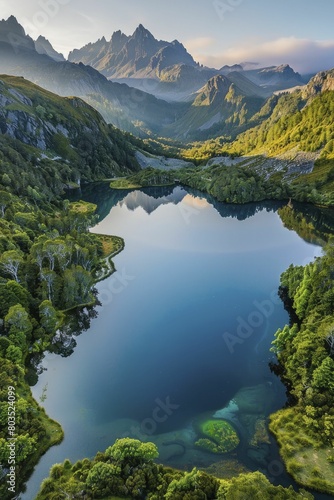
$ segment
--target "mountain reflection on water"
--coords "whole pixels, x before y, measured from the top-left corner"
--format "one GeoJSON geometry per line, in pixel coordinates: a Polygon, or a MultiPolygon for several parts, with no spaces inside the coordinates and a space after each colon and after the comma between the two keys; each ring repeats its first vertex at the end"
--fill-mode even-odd
{"type": "MultiPolygon", "coordinates": [[[[140,207],[148,214],[152,213],[162,205],[172,204],[179,205],[187,196],[190,207],[199,207],[200,200],[214,207],[223,218],[230,217],[245,220],[263,210],[274,212],[287,205],[287,201],[267,201],[242,204],[244,205],[222,203],[210,195],[189,187],[174,186],[158,187],[151,187],[133,190],[121,190],[111,189],[107,182],[98,182],[83,186],[80,190],[68,192],[67,196],[72,201],[78,200],[82,198],[97,205],[97,213],[101,222],[109,213],[111,209],[119,203],[121,207],[125,205],[130,211],[140,207]]],[[[317,207],[309,204],[294,202],[293,208],[298,217],[304,217],[314,228],[314,233],[334,235],[334,209],[330,208],[317,207]]]]}
{"type": "Polygon", "coordinates": [[[254,215],[263,209],[273,212],[287,203],[283,202],[273,202],[273,201],[240,205],[220,203],[213,197],[200,191],[187,187],[176,186],[158,187],[151,187],[133,190],[123,190],[111,189],[107,183],[96,183],[85,186],[79,190],[68,192],[67,196],[73,201],[83,199],[97,205],[97,213],[101,222],[110,212],[111,208],[118,204],[125,205],[130,211],[140,207],[149,215],[162,205],[172,203],[176,205],[180,203],[184,198],[188,197],[190,205],[198,206],[199,200],[204,200],[215,208],[222,217],[234,217],[240,220],[244,220],[254,215]]]}

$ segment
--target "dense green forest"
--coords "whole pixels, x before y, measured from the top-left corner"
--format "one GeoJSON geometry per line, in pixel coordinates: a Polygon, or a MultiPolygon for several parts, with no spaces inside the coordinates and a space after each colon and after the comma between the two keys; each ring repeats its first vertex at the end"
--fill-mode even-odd
{"type": "Polygon", "coordinates": [[[280,154],[295,147],[302,151],[309,152],[321,152],[321,158],[333,158],[334,146],[334,138],[332,117],[334,110],[334,91],[324,92],[307,102],[300,91],[295,93],[282,96],[272,115],[260,125],[241,134],[231,147],[231,151],[245,154],[250,152],[265,153],[272,155],[280,154]]]}
{"type": "Polygon", "coordinates": [[[299,482],[334,494],[333,466],[334,460],[333,448],[334,444],[334,359],[334,290],[333,285],[334,241],[332,237],[325,247],[325,255],[304,267],[291,265],[281,278],[281,296],[291,313],[291,324],[276,332],[272,350],[276,353],[279,363],[278,372],[287,385],[291,398],[291,406],[272,415],[270,428],[277,438],[288,470],[299,482]]]}
{"type": "Polygon", "coordinates": [[[43,481],[40,492],[36,500],[64,500],[68,498],[102,499],[121,498],[144,498],[152,500],[233,500],[252,497],[266,500],[311,499],[312,495],[302,490],[298,493],[294,491],[292,487],[286,489],[281,486],[274,487],[260,472],[242,474],[231,480],[219,480],[201,471],[194,469],[189,472],[184,472],[162,466],[153,462],[159,455],[157,447],[152,443],[144,443],[128,438],[118,440],[103,453],[99,452],[93,460],[84,459],[72,464],[68,459],[62,464],[57,464],[52,467],[49,478],[43,481]]]}

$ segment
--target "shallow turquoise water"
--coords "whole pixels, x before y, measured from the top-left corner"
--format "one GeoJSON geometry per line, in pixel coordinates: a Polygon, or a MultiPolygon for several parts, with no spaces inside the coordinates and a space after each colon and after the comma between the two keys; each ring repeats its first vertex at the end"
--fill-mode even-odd
{"type": "Polygon", "coordinates": [[[280,274],[291,264],[304,264],[321,253],[319,247],[306,243],[295,233],[286,229],[275,211],[278,205],[250,205],[239,207],[219,204],[199,193],[190,193],[179,187],[172,189],[152,189],[130,192],[111,191],[105,186],[98,186],[81,194],[82,199],[98,202],[101,222],[94,228],[95,232],[122,236],[126,243],[124,251],[113,259],[118,272],[97,286],[101,306],[96,307],[98,317],[90,320],[90,328],[78,338],[74,352],[69,358],[48,354],[41,364],[46,368],[32,392],[38,400],[45,392],[47,398],[43,404],[50,416],[60,422],[66,432],[62,445],[53,448],[43,457],[29,483],[25,499],[32,499],[51,465],[68,458],[74,461],[85,456],[92,457],[99,450],[103,450],[117,438],[127,435],[155,441],[160,449],[162,462],[185,468],[196,466],[206,467],[219,459],[232,459],[253,470],[262,470],[276,483],[291,484],[278,457],[276,446],[272,439],[254,444],[254,430],[258,422],[266,423],[266,417],[285,403],[285,388],[270,371],[268,364],[272,357],[269,351],[274,332],[288,322],[288,317],[277,297],[280,274]],[[197,421],[227,407],[231,401],[238,403],[219,414],[235,424],[241,443],[231,454],[218,457],[195,447],[197,421]]]}

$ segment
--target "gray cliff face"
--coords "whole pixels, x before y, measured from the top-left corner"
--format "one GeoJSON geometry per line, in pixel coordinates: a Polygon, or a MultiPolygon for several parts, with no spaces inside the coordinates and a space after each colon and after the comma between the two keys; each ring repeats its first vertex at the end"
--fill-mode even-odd
{"type": "Polygon", "coordinates": [[[55,133],[60,133],[66,137],[70,135],[70,131],[61,124],[53,124],[47,119],[45,120],[37,116],[38,110],[33,105],[32,101],[27,97],[15,89],[6,89],[4,84],[0,79],[0,133],[21,141],[21,142],[45,151],[50,145],[51,138],[55,133]]]}
{"type": "Polygon", "coordinates": [[[307,85],[303,93],[304,98],[315,96],[320,93],[327,91],[331,91],[334,90],[334,69],[320,72],[313,77],[307,85]]]}

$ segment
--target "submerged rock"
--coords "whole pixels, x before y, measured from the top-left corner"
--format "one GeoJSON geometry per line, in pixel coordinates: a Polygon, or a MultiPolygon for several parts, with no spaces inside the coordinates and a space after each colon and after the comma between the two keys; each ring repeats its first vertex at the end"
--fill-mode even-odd
{"type": "Polygon", "coordinates": [[[271,388],[269,384],[260,384],[255,386],[245,387],[239,390],[233,398],[239,409],[240,413],[250,413],[265,414],[270,407],[272,403],[273,395],[271,388]]]}
{"type": "Polygon", "coordinates": [[[260,384],[255,386],[243,387],[237,392],[225,407],[217,411],[213,414],[213,418],[221,418],[234,421],[240,417],[240,414],[260,414],[262,415],[267,413],[272,403],[274,395],[269,384],[260,384]]]}

